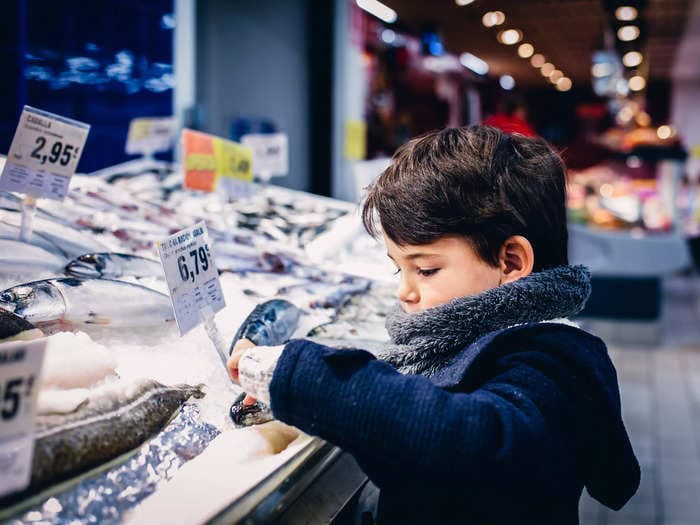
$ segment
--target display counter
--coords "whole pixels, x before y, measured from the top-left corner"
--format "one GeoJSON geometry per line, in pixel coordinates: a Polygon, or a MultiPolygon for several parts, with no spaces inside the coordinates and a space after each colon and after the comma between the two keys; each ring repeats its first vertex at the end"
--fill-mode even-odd
{"type": "MultiPolygon", "coordinates": [[[[65,202],[39,201],[31,242],[9,254],[0,274],[1,290],[8,292],[40,286],[60,290],[67,308],[63,314],[36,324],[44,333],[51,360],[45,362],[44,377],[61,377],[60,381],[40,386],[51,402],[77,393],[64,382],[78,381],[81,397],[77,411],[103,402],[104,391],[122,383],[128,386],[145,378],[163,387],[189,385],[200,399],[189,398],[137,447],[109,452],[96,462],[74,465],[26,492],[4,498],[0,518],[17,523],[153,523],[198,523],[269,522],[279,517],[320,475],[339,463],[340,451],[318,439],[302,434],[280,450],[253,427],[235,428],[227,413],[241,390],[231,382],[202,325],[180,337],[162,301],[167,289],[157,257],[157,241],[201,220],[207,224],[226,305],[214,318],[223,341],[230,345],[238,327],[255,306],[271,298],[286,298],[304,311],[294,336],[303,336],[320,327],[332,327],[351,298],[369,293],[377,284],[367,276],[379,276],[388,263],[378,244],[362,233],[356,205],[273,186],[258,187],[251,197],[234,201],[215,195],[182,189],[180,167],[152,161],[112,167],[94,175],[75,175],[65,202]],[[41,264],[30,264],[26,250],[48,254],[41,264]],[[88,381],[84,367],[101,371],[88,381]],[[106,283],[118,292],[103,292],[106,283]]],[[[18,197],[4,193],[0,202],[0,242],[15,246],[21,213],[18,197]]],[[[343,491],[325,499],[327,508],[340,507],[365,479],[356,466],[343,491]]],[[[56,422],[77,415],[66,408],[59,415],[44,407],[56,422]]],[[[99,435],[86,446],[90,450],[105,437],[99,435]]],[[[119,418],[119,427],[135,423],[119,418]]],[[[375,328],[384,324],[377,316],[375,328]]]]}

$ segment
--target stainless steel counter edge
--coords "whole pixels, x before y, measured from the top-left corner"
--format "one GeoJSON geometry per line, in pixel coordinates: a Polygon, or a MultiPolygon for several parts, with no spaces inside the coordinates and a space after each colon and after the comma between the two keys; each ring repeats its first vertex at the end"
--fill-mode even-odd
{"type": "Polygon", "coordinates": [[[318,438],[315,438],[297,454],[271,473],[242,496],[231,502],[229,506],[219,512],[208,523],[212,525],[220,525],[237,523],[252,524],[262,524],[271,522],[283,512],[326,468],[334,462],[341,453],[340,449],[318,438]]]}

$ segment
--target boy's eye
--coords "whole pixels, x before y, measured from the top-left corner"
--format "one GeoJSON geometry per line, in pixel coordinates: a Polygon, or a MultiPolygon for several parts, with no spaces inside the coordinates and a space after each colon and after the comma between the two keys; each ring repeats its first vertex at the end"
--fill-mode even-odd
{"type": "Polygon", "coordinates": [[[431,276],[435,274],[439,271],[439,267],[434,269],[419,269],[418,271],[419,275],[426,276],[426,277],[431,276]]]}

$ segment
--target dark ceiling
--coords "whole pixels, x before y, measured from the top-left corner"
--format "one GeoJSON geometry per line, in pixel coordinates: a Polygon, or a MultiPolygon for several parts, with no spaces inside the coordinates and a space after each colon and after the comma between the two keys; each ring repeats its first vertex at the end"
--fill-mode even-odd
{"type": "MultiPolygon", "coordinates": [[[[610,20],[601,0],[477,0],[466,6],[457,6],[454,0],[386,0],[387,4],[398,13],[398,24],[419,32],[426,23],[433,23],[443,37],[447,50],[458,55],[466,50],[487,61],[492,75],[511,74],[520,85],[549,84],[530,63],[529,59],[519,58],[517,51],[518,45],[506,46],[496,41],[499,30],[510,28],[520,29],[524,35],[522,42],[530,42],[537,53],[541,53],[576,83],[590,83],[592,52],[604,47],[606,29],[610,20]],[[485,12],[501,10],[507,16],[504,25],[491,28],[483,27],[481,20],[485,12]]],[[[683,33],[688,15],[690,0],[648,0],[640,15],[645,27],[641,50],[644,54],[651,80],[669,77],[675,53],[683,33]]],[[[608,31],[608,37],[613,36],[613,32],[608,31]]]]}

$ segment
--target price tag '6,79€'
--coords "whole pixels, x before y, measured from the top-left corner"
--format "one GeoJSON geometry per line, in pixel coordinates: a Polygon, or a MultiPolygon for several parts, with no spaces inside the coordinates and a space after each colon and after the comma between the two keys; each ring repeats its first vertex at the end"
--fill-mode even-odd
{"type": "Polygon", "coordinates": [[[20,341],[0,344],[0,496],[12,492],[24,489],[29,484],[34,446],[36,401],[40,373],[43,362],[46,340],[40,339],[32,341],[20,341]]]}
{"type": "Polygon", "coordinates": [[[39,198],[48,198],[62,201],[68,190],[70,179],[75,172],[90,128],[89,125],[25,105],[12,141],[4,169],[0,178],[0,190],[24,193],[39,198]]]}
{"type": "Polygon", "coordinates": [[[210,308],[212,312],[217,312],[225,306],[222,290],[205,223],[200,222],[169,237],[157,244],[170,294],[179,331],[183,335],[200,323],[203,319],[202,311],[210,308]]]}

